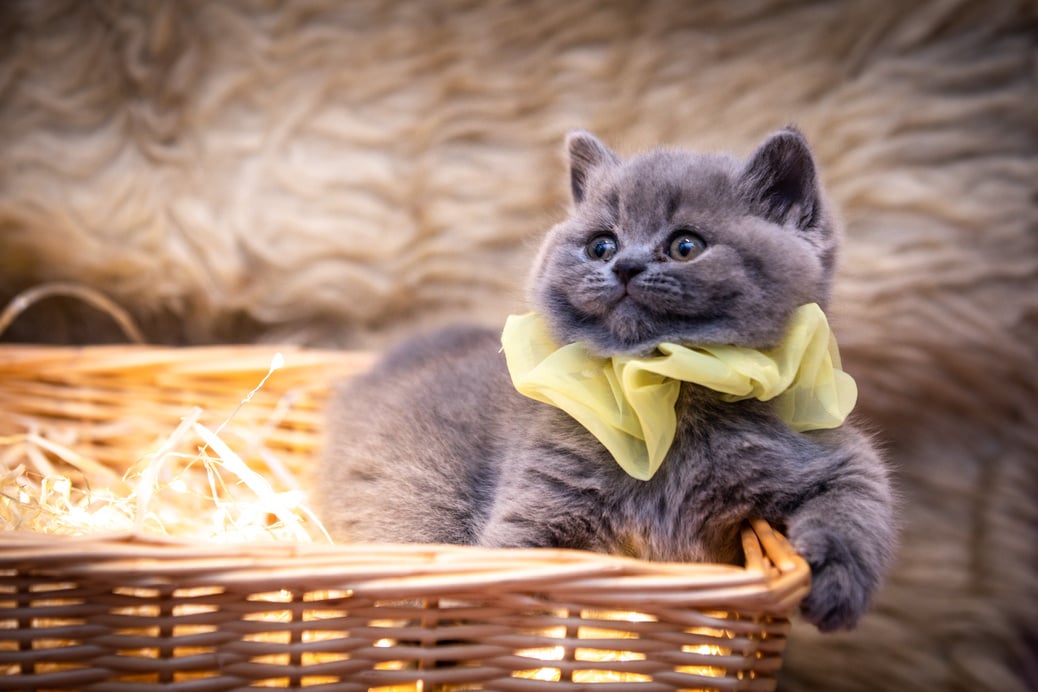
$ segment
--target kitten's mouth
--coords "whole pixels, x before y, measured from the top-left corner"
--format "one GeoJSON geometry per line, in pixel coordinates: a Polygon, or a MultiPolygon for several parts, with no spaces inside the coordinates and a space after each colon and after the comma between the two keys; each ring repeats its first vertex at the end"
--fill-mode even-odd
{"type": "Polygon", "coordinates": [[[619,286],[614,292],[612,298],[612,304],[614,310],[622,306],[627,306],[632,308],[636,307],[640,309],[651,309],[651,302],[647,300],[646,292],[633,283],[619,286]]]}
{"type": "Polygon", "coordinates": [[[607,329],[618,339],[630,346],[640,345],[647,336],[647,332],[650,326],[647,322],[645,311],[645,307],[636,292],[632,293],[628,290],[624,290],[615,301],[606,320],[607,329]]]}
{"type": "Polygon", "coordinates": [[[640,322],[640,319],[643,307],[637,297],[626,291],[622,291],[611,303],[606,319],[610,325],[614,325],[618,323],[628,324],[640,322]]]}
{"type": "Polygon", "coordinates": [[[629,299],[637,301],[637,295],[639,292],[637,286],[630,282],[628,283],[620,283],[613,289],[611,298],[613,303],[619,303],[629,299]]]}

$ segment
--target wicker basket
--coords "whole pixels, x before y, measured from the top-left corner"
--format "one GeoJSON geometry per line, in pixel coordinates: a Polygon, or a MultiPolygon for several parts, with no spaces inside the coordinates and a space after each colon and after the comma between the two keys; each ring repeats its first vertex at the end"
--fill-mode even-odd
{"type": "MultiPolygon", "coordinates": [[[[450,546],[322,546],[312,524],[296,522],[306,541],[223,544],[186,536],[155,537],[145,513],[138,512],[130,532],[67,536],[20,530],[0,531],[0,689],[221,690],[268,686],[345,690],[402,689],[576,690],[773,689],[789,627],[788,616],[808,590],[809,570],[781,536],[759,520],[743,530],[744,565],[664,564],[573,551],[497,550],[450,546]]],[[[2,346],[0,355],[0,474],[65,475],[88,502],[104,483],[132,485],[139,458],[202,445],[218,456],[233,453],[248,467],[270,477],[275,493],[305,484],[305,467],[321,441],[320,412],[330,381],[368,366],[369,356],[283,348],[284,366],[267,372],[277,349],[261,346],[170,349],[134,346],[73,348],[2,346]],[[171,430],[190,432],[170,442],[171,430]]],[[[7,496],[4,520],[9,529],[35,528],[39,515],[18,512],[16,500],[7,496]]]]}

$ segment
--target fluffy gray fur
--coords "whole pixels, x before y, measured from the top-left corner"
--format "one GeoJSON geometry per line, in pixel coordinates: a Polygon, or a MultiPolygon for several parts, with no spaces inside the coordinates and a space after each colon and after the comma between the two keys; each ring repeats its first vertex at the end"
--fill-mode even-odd
{"type": "MultiPolygon", "coordinates": [[[[497,546],[565,547],[631,555],[654,560],[739,560],[739,528],[748,517],[761,516],[784,530],[812,568],[813,586],[802,606],[803,616],[824,630],[852,627],[862,615],[891,558],[895,530],[887,471],[869,439],[848,422],[836,430],[794,433],[762,401],[723,402],[716,392],[684,383],[677,406],[678,434],[661,468],[649,482],[628,477],[596,439],[566,413],[518,394],[510,384],[497,332],[457,327],[405,344],[339,392],[332,406],[329,450],[317,474],[316,499],[327,527],[338,539],[360,541],[439,542],[497,546]]],[[[599,354],[651,353],[660,341],[766,347],[777,344],[793,309],[808,302],[827,305],[839,239],[823,198],[810,149],[800,133],[788,128],[769,137],[749,159],[661,150],[622,160],[588,132],[568,136],[573,212],[549,232],[530,276],[531,303],[545,316],[558,343],[585,341],[599,354]],[[667,249],[679,234],[693,234],[706,248],[687,261],[667,249]],[[588,243],[605,233],[615,241],[615,254],[596,259],[588,243]]]]}

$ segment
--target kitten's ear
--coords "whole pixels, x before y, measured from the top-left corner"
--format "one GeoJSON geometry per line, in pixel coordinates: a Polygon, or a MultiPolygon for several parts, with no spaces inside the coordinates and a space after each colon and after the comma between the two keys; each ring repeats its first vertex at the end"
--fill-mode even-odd
{"type": "Polygon", "coordinates": [[[566,147],[569,157],[571,190],[574,202],[578,204],[583,201],[588,177],[591,170],[601,165],[617,165],[620,160],[611,150],[593,135],[586,131],[579,130],[568,133],[566,140],[566,147]]]}
{"type": "Polygon", "coordinates": [[[754,213],[781,225],[791,221],[801,230],[810,227],[816,219],[820,203],[816,167],[807,141],[797,129],[789,127],[770,136],[750,158],[740,178],[740,186],[754,213]]]}

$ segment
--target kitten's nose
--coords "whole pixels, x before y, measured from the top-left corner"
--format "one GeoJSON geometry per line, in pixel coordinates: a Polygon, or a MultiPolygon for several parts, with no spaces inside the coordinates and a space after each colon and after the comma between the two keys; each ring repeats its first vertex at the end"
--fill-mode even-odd
{"type": "Polygon", "coordinates": [[[646,269],[646,264],[639,260],[631,258],[620,258],[614,263],[613,270],[616,274],[622,283],[626,285],[630,280],[642,272],[646,269]]]}

